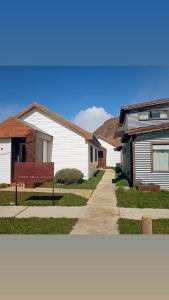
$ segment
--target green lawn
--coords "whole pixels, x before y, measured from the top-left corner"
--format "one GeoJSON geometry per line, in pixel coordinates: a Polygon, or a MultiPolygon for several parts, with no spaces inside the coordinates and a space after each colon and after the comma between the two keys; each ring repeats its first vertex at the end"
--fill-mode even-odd
{"type": "Polygon", "coordinates": [[[165,208],[169,209],[169,192],[163,190],[158,193],[159,192],[138,192],[140,191],[134,188],[131,188],[127,190],[121,187],[116,190],[117,206],[120,207],[126,207],[145,208],[165,208]]]}
{"type": "MultiPolygon", "coordinates": [[[[95,189],[97,185],[103,176],[105,171],[103,170],[99,170],[96,174],[89,179],[87,180],[83,180],[79,183],[75,184],[70,184],[66,185],[57,183],[55,183],[55,187],[58,188],[75,189],[95,189]]],[[[52,182],[42,183],[41,187],[52,187],[52,182]]]]}
{"type": "MultiPolygon", "coordinates": [[[[48,206],[52,205],[52,198],[51,194],[46,193],[28,192],[18,192],[18,205],[29,206],[48,206]]],[[[82,206],[87,204],[88,199],[85,198],[77,195],[71,194],[55,194],[54,201],[54,205],[63,206],[82,206]]],[[[15,192],[7,191],[1,191],[0,194],[0,205],[4,206],[6,205],[10,205],[10,202],[15,202],[15,192]]]]}
{"type": "MultiPolygon", "coordinates": [[[[118,220],[119,230],[120,234],[142,234],[142,221],[139,220],[123,219],[122,218],[118,220]]],[[[154,234],[169,234],[169,219],[157,219],[152,221],[153,233],[154,234]]]]}
{"type": "Polygon", "coordinates": [[[128,181],[123,173],[117,168],[115,170],[115,180],[116,186],[129,186],[129,185],[128,181]]]}
{"type": "Polygon", "coordinates": [[[77,221],[77,219],[58,218],[24,218],[20,219],[14,218],[0,218],[0,234],[68,234],[73,228],[73,227],[77,221]]]}

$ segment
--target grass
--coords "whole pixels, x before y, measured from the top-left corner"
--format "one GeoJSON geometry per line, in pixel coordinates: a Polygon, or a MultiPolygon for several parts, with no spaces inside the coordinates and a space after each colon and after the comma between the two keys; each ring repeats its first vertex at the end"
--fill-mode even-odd
{"type": "MultiPolygon", "coordinates": [[[[70,184],[66,185],[57,183],[55,183],[55,187],[58,188],[75,189],[95,189],[97,185],[103,176],[105,171],[104,170],[100,170],[96,172],[96,174],[87,180],[82,180],[81,182],[74,184],[70,184]]],[[[52,182],[42,183],[41,187],[52,187],[52,182]]]]}
{"type": "MultiPolygon", "coordinates": [[[[139,220],[123,219],[122,218],[118,220],[119,230],[120,234],[142,234],[142,221],[139,220]]],[[[153,220],[152,223],[153,234],[169,234],[169,219],[155,219],[157,220],[153,220]]]]}
{"type": "MultiPolygon", "coordinates": [[[[49,194],[48,193],[28,192],[18,192],[18,205],[29,206],[48,206],[53,205],[52,201],[53,197],[49,194]]],[[[82,206],[87,204],[88,199],[85,198],[77,195],[71,194],[55,194],[54,201],[54,205],[57,206],[82,206]]],[[[9,191],[1,191],[0,194],[0,205],[4,206],[6,205],[10,205],[11,202],[15,202],[15,192],[9,191]]]]}
{"type": "Polygon", "coordinates": [[[131,188],[127,190],[123,188],[117,188],[116,193],[117,203],[118,207],[122,207],[139,208],[164,208],[169,209],[169,192],[163,190],[159,192],[138,192],[140,191],[134,188],[131,188]]]}
{"type": "Polygon", "coordinates": [[[13,218],[0,218],[0,234],[68,234],[73,228],[77,220],[78,219],[56,218],[23,218],[19,219],[15,218],[11,217],[13,218]]]}
{"type": "Polygon", "coordinates": [[[128,180],[127,180],[125,176],[121,171],[120,169],[116,168],[115,171],[115,180],[116,186],[122,187],[125,186],[129,186],[128,180]]]}

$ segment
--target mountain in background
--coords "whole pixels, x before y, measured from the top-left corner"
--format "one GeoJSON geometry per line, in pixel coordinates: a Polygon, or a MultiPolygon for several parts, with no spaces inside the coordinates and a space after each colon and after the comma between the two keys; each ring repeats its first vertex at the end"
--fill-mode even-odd
{"type": "Polygon", "coordinates": [[[96,136],[101,136],[107,140],[111,143],[115,143],[120,144],[120,138],[115,138],[115,133],[119,127],[119,118],[111,118],[107,120],[98,128],[96,130],[94,133],[96,136]]]}

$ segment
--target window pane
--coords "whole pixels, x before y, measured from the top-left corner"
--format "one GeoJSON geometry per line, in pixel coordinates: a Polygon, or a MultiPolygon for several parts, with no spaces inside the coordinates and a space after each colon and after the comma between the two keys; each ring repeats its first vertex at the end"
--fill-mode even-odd
{"type": "Polygon", "coordinates": [[[162,111],[151,111],[151,118],[160,119],[166,119],[168,116],[167,111],[164,111],[160,110],[162,111]]]}
{"type": "Polygon", "coordinates": [[[156,150],[169,150],[169,144],[155,144],[154,146],[153,144],[153,149],[156,150]]]}
{"type": "Polygon", "coordinates": [[[144,120],[149,119],[149,111],[147,112],[143,112],[139,113],[139,118],[140,120],[144,120]]]}
{"type": "Polygon", "coordinates": [[[43,140],[43,162],[48,162],[48,142],[45,140],[43,140]]]}
{"type": "Polygon", "coordinates": [[[168,171],[169,169],[169,150],[154,150],[153,153],[153,170],[156,171],[168,171]]]}
{"type": "Polygon", "coordinates": [[[168,112],[166,111],[161,111],[160,114],[160,118],[166,119],[167,117],[168,119],[168,112]]]}
{"type": "Polygon", "coordinates": [[[90,161],[93,162],[93,148],[94,147],[90,146],[90,161]]]}
{"type": "Polygon", "coordinates": [[[95,161],[97,161],[97,149],[95,149],[95,161]]]}

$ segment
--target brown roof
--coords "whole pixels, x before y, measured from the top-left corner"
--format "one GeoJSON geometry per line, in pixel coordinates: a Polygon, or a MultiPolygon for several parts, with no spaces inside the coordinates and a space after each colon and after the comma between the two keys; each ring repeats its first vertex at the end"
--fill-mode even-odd
{"type": "Polygon", "coordinates": [[[0,137],[3,138],[21,137],[24,137],[28,135],[34,129],[26,124],[23,123],[16,119],[17,118],[9,118],[5,120],[5,121],[0,124],[0,137]]]}
{"type": "Polygon", "coordinates": [[[82,136],[87,140],[95,144],[95,145],[100,146],[100,144],[95,135],[85,130],[71,122],[65,119],[59,115],[53,112],[52,112],[44,107],[36,103],[32,103],[31,105],[16,115],[16,118],[22,118],[25,114],[29,113],[32,109],[37,109],[46,114],[50,115],[51,117],[67,127],[68,127],[73,130],[77,133],[82,136]]]}
{"type": "Polygon", "coordinates": [[[101,139],[111,145],[115,147],[119,146],[120,142],[118,142],[118,141],[114,139],[115,140],[111,141],[100,135],[98,135],[97,138],[100,139],[101,139]]]}
{"type": "Polygon", "coordinates": [[[123,141],[126,136],[138,135],[143,133],[156,132],[165,130],[169,129],[169,123],[162,123],[164,124],[156,125],[152,125],[143,127],[135,128],[130,129],[125,131],[123,138],[123,141]]]}
{"type": "Polygon", "coordinates": [[[128,111],[140,108],[150,107],[155,105],[166,104],[164,103],[169,103],[169,98],[165,98],[163,99],[155,100],[143,102],[130,105],[126,106],[122,106],[121,108],[120,115],[120,123],[122,122],[125,112],[128,111]]]}

